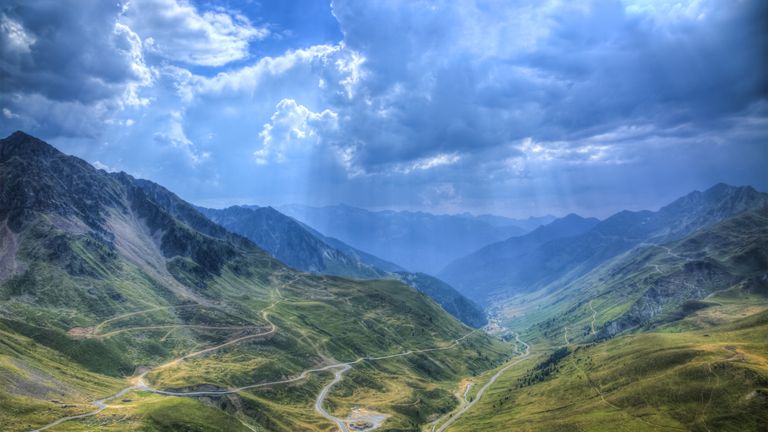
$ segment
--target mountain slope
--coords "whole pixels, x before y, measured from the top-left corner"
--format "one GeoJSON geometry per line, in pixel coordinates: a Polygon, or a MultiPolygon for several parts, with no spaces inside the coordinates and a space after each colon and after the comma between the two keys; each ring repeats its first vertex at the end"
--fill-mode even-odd
{"type": "Polygon", "coordinates": [[[541,226],[547,225],[557,219],[555,216],[549,215],[537,217],[530,217],[523,219],[517,219],[489,214],[474,215],[467,213],[461,214],[458,216],[466,216],[467,218],[479,220],[487,223],[493,226],[500,227],[507,227],[512,226],[520,228],[524,230],[517,235],[522,235],[528,232],[532,231],[541,226]]]}
{"type": "Polygon", "coordinates": [[[200,209],[207,217],[231,231],[243,235],[267,251],[276,258],[294,268],[315,273],[363,278],[379,278],[385,276],[385,273],[328,245],[304,229],[299,223],[269,207],[244,207],[234,206],[222,210],[210,209],[200,209]]]}
{"type": "Polygon", "coordinates": [[[338,240],[326,237],[316,231],[269,207],[242,207],[236,206],[221,210],[205,209],[200,210],[213,220],[230,230],[250,239],[282,262],[300,270],[314,273],[344,276],[363,279],[374,278],[392,278],[400,280],[433,298],[449,313],[466,324],[475,327],[479,327],[487,323],[484,311],[477,305],[465,298],[449,285],[426,274],[416,274],[405,272],[397,266],[355,249],[338,240]],[[378,268],[376,264],[385,266],[389,271],[378,268]]]}
{"type": "MultiPolygon", "coordinates": [[[[703,192],[692,192],[655,212],[647,211],[634,212],[626,211],[620,212],[599,223],[582,234],[554,239],[529,249],[517,260],[508,262],[508,272],[525,275],[523,280],[512,279],[508,283],[504,281],[485,280],[477,281],[477,286],[487,292],[489,286],[499,294],[509,296],[524,292],[534,291],[548,286],[550,290],[555,290],[592,270],[607,260],[627,251],[644,242],[661,243],[679,239],[697,230],[743,212],[768,206],[768,194],[758,192],[750,187],[737,187],[719,184],[703,192]]],[[[445,275],[447,281],[461,289],[461,282],[445,275]]],[[[450,269],[452,275],[461,270],[450,269]]],[[[472,271],[471,267],[462,271],[472,271]]]]}
{"type": "Polygon", "coordinates": [[[580,234],[594,227],[599,221],[593,218],[583,218],[574,214],[562,217],[525,235],[508,239],[504,241],[488,245],[471,254],[454,261],[439,273],[440,277],[451,283],[467,295],[479,300],[484,300],[496,291],[503,290],[525,291],[531,277],[530,267],[521,265],[530,253],[550,241],[580,234]]]}
{"type": "Polygon", "coordinates": [[[626,331],[656,328],[714,306],[707,298],[719,292],[745,298],[768,296],[768,209],[758,209],[729,218],[717,224],[697,231],[679,240],[662,244],[645,243],[628,252],[608,261],[594,270],[552,293],[534,293],[537,299],[527,304],[526,309],[532,312],[518,317],[517,325],[526,320],[539,335],[558,337],[566,325],[571,329],[571,338],[593,340],[609,338],[626,331]]]}
{"type": "Polygon", "coordinates": [[[497,226],[476,218],[470,218],[465,215],[436,215],[420,212],[370,211],[343,205],[324,207],[314,207],[293,205],[278,207],[281,212],[298,220],[331,237],[336,238],[354,247],[396,264],[408,270],[435,274],[450,261],[490,243],[525,233],[524,230],[513,225],[505,226],[497,226]]]}
{"type": "Polygon", "coordinates": [[[528,432],[581,430],[590,431],[610,431],[619,430],[649,432],[664,430],[709,431],[763,431],[768,419],[768,311],[744,318],[735,313],[725,324],[681,332],[656,332],[628,335],[597,344],[581,345],[575,344],[557,349],[557,356],[548,350],[528,360],[519,367],[502,376],[499,381],[473,409],[455,423],[449,431],[511,430],[528,432]]]}
{"type": "Polygon", "coordinates": [[[509,347],[465,327],[426,296],[397,281],[357,281],[300,273],[285,266],[249,241],[213,223],[188,204],[160,186],[122,174],[106,174],[21,132],[0,141],[0,269],[0,330],[4,335],[0,353],[0,408],[4,430],[31,430],[68,415],[87,414],[64,422],[61,428],[131,430],[327,430],[332,424],[312,409],[334,372],[344,375],[344,393],[330,392],[320,403],[342,418],[357,404],[386,414],[388,427],[400,429],[424,423],[428,416],[449,409],[457,402],[444,388],[465,375],[478,373],[503,361],[509,354],[509,347]],[[103,410],[82,403],[111,395],[103,410]],[[187,394],[192,391],[235,389],[224,393],[187,394]],[[55,395],[48,389],[67,386],[55,395]]]}
{"type": "Polygon", "coordinates": [[[478,328],[484,326],[488,322],[485,312],[475,303],[465,297],[451,286],[439,279],[423,273],[397,272],[394,274],[397,279],[434,299],[439,304],[450,314],[466,324],[473,327],[478,328]]]}
{"type": "MultiPolygon", "coordinates": [[[[615,430],[618,418],[627,430],[760,431],[768,417],[768,209],[760,208],[738,214],[667,243],[642,243],[555,291],[545,289],[513,299],[500,308],[496,316],[502,324],[521,330],[522,338],[538,348],[538,353],[501,377],[474,409],[456,421],[450,430],[509,429],[528,431],[549,430],[615,430]]],[[[480,384],[495,372],[491,371],[479,379],[480,384]]]]}

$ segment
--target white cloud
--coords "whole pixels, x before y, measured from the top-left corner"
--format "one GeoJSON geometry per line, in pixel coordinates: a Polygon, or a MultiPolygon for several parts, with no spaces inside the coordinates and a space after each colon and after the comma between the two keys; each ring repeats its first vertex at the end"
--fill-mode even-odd
{"type": "Polygon", "coordinates": [[[299,65],[307,65],[316,62],[328,62],[330,57],[340,51],[341,47],[337,45],[317,45],[302,49],[289,51],[280,56],[274,57],[267,56],[260,59],[252,65],[226,72],[222,72],[211,78],[196,76],[190,77],[186,89],[193,94],[210,94],[252,92],[266,79],[283,74],[299,65]]]}
{"type": "Polygon", "coordinates": [[[113,35],[116,49],[120,50],[129,61],[129,68],[132,74],[135,79],[127,83],[123,94],[122,101],[125,105],[132,106],[147,106],[150,102],[149,98],[139,96],[139,91],[141,87],[150,86],[154,80],[156,72],[149,68],[145,62],[142,49],[142,43],[140,37],[129,27],[119,22],[115,24],[113,35]]]}
{"type": "Polygon", "coordinates": [[[336,67],[339,72],[344,75],[343,79],[338,83],[344,88],[346,96],[350,99],[354,97],[357,87],[364,76],[364,70],[362,66],[365,62],[365,57],[356,51],[350,51],[349,56],[340,58],[336,62],[336,67]]]}
{"type": "Polygon", "coordinates": [[[335,131],[338,127],[338,117],[336,113],[327,109],[321,112],[314,112],[292,99],[283,99],[277,104],[276,109],[269,122],[265,124],[259,136],[262,141],[262,146],[253,153],[257,163],[261,165],[267,164],[271,159],[280,164],[295,156],[303,155],[313,148],[318,146],[326,140],[326,133],[335,131]]]}
{"type": "Polygon", "coordinates": [[[529,137],[522,140],[518,148],[524,155],[526,160],[532,162],[556,162],[574,165],[595,164],[622,164],[628,162],[620,155],[620,150],[612,143],[608,143],[601,139],[593,141],[592,137],[572,142],[558,141],[535,141],[529,137]]]}
{"type": "Polygon", "coordinates": [[[196,7],[184,0],[131,0],[125,7],[122,21],[131,27],[143,38],[146,50],[171,60],[197,65],[210,66],[221,66],[248,56],[250,41],[266,38],[270,34],[266,28],[256,27],[242,14],[222,8],[200,12],[196,7]]]}
{"type": "Polygon", "coordinates": [[[448,154],[443,153],[433,156],[421,158],[407,163],[397,164],[393,170],[395,172],[405,174],[409,174],[416,171],[424,171],[443,166],[452,165],[461,160],[461,156],[455,153],[448,154]]]}
{"type": "Polygon", "coordinates": [[[9,108],[5,107],[2,109],[2,113],[5,118],[10,119],[18,118],[20,117],[19,115],[12,112],[9,108]]]}
{"type": "Polygon", "coordinates": [[[32,45],[36,42],[35,36],[27,31],[21,23],[11,18],[4,14],[0,15],[0,42],[2,42],[3,50],[19,53],[30,53],[32,45]]]}
{"type": "Polygon", "coordinates": [[[116,170],[109,166],[97,160],[92,163],[93,166],[97,169],[103,170],[109,172],[115,172],[116,170]]]}
{"type": "Polygon", "coordinates": [[[659,21],[671,21],[683,19],[688,19],[699,20],[705,18],[709,8],[707,2],[703,0],[656,0],[652,1],[644,0],[623,0],[627,13],[632,14],[649,16],[659,21]]]}
{"type": "Polygon", "coordinates": [[[155,141],[159,143],[181,151],[192,165],[198,165],[210,157],[209,153],[198,151],[194,143],[189,139],[184,131],[183,122],[184,118],[182,113],[178,111],[173,111],[168,116],[168,120],[165,126],[165,130],[161,132],[155,132],[154,137],[155,141]]]}

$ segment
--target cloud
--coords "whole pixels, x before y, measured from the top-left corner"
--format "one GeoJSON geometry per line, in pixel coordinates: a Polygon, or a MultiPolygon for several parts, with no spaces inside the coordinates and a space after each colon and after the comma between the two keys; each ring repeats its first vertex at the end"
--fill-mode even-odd
{"type": "Polygon", "coordinates": [[[14,113],[9,109],[7,108],[3,108],[2,111],[3,116],[7,119],[12,119],[19,118],[20,116],[14,113]]]}
{"type": "Polygon", "coordinates": [[[22,24],[4,14],[0,15],[0,46],[2,46],[2,51],[4,55],[9,55],[13,53],[18,54],[29,54],[31,50],[31,46],[36,42],[36,38],[25,30],[22,24]]]}
{"type": "Polygon", "coordinates": [[[192,65],[211,66],[219,66],[248,57],[250,41],[265,39],[269,34],[269,30],[264,27],[255,27],[246,16],[238,12],[218,8],[201,12],[195,6],[184,0],[129,0],[120,20],[136,31],[144,40],[146,50],[167,59],[192,65]]]}
{"type": "Polygon", "coordinates": [[[288,51],[282,55],[275,57],[268,56],[260,59],[253,64],[231,71],[221,72],[210,78],[198,75],[190,77],[186,85],[190,95],[211,95],[239,93],[244,92],[252,93],[266,80],[273,77],[278,77],[300,66],[308,66],[323,69],[323,65],[328,63],[334,56],[340,52],[341,47],[333,45],[319,45],[301,49],[288,51]]]}
{"type": "Polygon", "coordinates": [[[616,164],[613,147],[623,145],[620,141],[597,145],[584,139],[628,127],[674,130],[682,124],[705,131],[715,118],[740,112],[766,97],[766,68],[759,51],[765,49],[764,39],[755,39],[761,28],[759,17],[766,17],[766,7],[760,2],[723,3],[702,1],[661,3],[605,1],[571,3],[551,2],[487,2],[461,1],[446,3],[381,1],[365,2],[338,0],[332,4],[345,36],[345,44],[365,58],[357,98],[334,108],[345,119],[343,135],[360,144],[354,162],[368,171],[375,171],[377,166],[418,160],[436,152],[476,153],[528,137],[548,149],[539,160],[564,159],[616,164]]]}
{"type": "Polygon", "coordinates": [[[0,63],[3,71],[3,85],[0,91],[4,94],[12,93],[39,94],[50,100],[90,104],[122,95],[129,84],[147,84],[151,77],[142,58],[139,39],[130,29],[115,22],[121,9],[114,3],[84,0],[74,7],[66,2],[6,2],[0,9],[0,37],[3,53],[0,63]]]}
{"type": "Polygon", "coordinates": [[[169,113],[163,130],[153,134],[154,141],[162,146],[166,146],[181,151],[192,165],[198,165],[210,157],[210,153],[198,151],[195,145],[187,136],[184,131],[183,120],[183,114],[177,111],[173,111],[169,113]]]}
{"type": "Polygon", "coordinates": [[[461,157],[460,155],[454,153],[452,154],[438,154],[434,156],[426,157],[418,159],[417,160],[405,163],[397,164],[395,166],[391,171],[396,173],[409,174],[418,171],[424,171],[443,166],[452,165],[460,161],[461,157]]]}
{"type": "Polygon", "coordinates": [[[314,148],[322,144],[332,132],[338,129],[338,117],[336,113],[327,109],[319,113],[313,112],[306,107],[291,99],[283,99],[277,104],[276,109],[269,122],[265,124],[259,136],[262,143],[261,147],[253,153],[257,163],[263,165],[272,160],[278,163],[285,163],[289,158],[305,156],[311,153],[314,148]]]}
{"type": "Polygon", "coordinates": [[[661,198],[646,190],[685,191],[717,180],[768,185],[768,178],[754,167],[766,158],[768,75],[763,21],[768,20],[768,4],[758,0],[333,0],[331,17],[327,4],[311,9],[329,14],[323,24],[291,9],[269,3],[239,11],[212,2],[133,0],[120,4],[94,0],[25,2],[13,0],[0,5],[0,106],[3,130],[23,129],[51,140],[63,149],[164,183],[189,198],[251,197],[252,202],[349,202],[361,205],[574,210],[574,201],[560,202],[557,197],[614,207],[643,196],[647,203],[661,198]],[[273,23],[289,9],[296,17],[273,23]]]}
{"type": "Polygon", "coordinates": [[[144,58],[139,37],[128,27],[116,21],[122,10],[116,3],[84,0],[75,5],[62,1],[26,2],[11,0],[0,7],[0,103],[15,114],[15,126],[24,128],[46,137],[62,135],[69,136],[96,136],[109,114],[127,107],[147,105],[149,101],[139,95],[141,88],[151,85],[154,77],[144,58]]]}
{"type": "Polygon", "coordinates": [[[109,172],[114,172],[118,171],[109,166],[97,160],[92,163],[93,166],[97,169],[103,170],[109,172]]]}

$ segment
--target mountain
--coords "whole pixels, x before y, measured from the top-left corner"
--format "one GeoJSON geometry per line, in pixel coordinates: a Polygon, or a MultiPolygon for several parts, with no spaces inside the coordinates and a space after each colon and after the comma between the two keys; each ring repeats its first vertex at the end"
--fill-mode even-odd
{"type": "Polygon", "coordinates": [[[387,274],[356,258],[349,256],[330,246],[308,231],[299,223],[270,207],[244,207],[234,206],[221,210],[200,208],[201,212],[213,221],[231,231],[243,235],[284,263],[299,270],[315,273],[360,278],[381,278],[387,274]]]}
{"type": "Polygon", "coordinates": [[[514,236],[524,234],[525,230],[514,225],[498,226],[478,218],[459,215],[437,215],[421,212],[395,211],[370,211],[345,205],[322,207],[313,207],[296,205],[278,207],[281,212],[298,220],[331,237],[338,239],[351,246],[396,264],[406,270],[435,274],[449,262],[487,244],[514,236]]]}
{"type": "Polygon", "coordinates": [[[751,296],[768,299],[768,207],[742,213],[696,231],[678,240],[664,243],[643,243],[623,254],[608,260],[593,270],[553,292],[530,294],[538,298],[525,306],[530,312],[519,316],[517,325],[526,320],[539,335],[559,334],[564,326],[570,327],[572,338],[607,339],[627,331],[653,329],[685,318],[689,315],[718,304],[705,299],[714,295],[724,296],[730,302],[740,298],[747,304],[751,296]]]}
{"type": "Polygon", "coordinates": [[[449,313],[466,324],[473,327],[481,327],[488,323],[484,310],[475,303],[465,297],[454,288],[438,278],[422,273],[396,272],[395,275],[397,279],[434,299],[439,304],[449,313]]]}
{"type": "Polygon", "coordinates": [[[505,227],[514,226],[522,229],[521,235],[524,233],[532,231],[541,226],[546,225],[552,222],[557,218],[551,215],[547,215],[539,217],[530,217],[523,219],[518,219],[489,214],[483,214],[475,216],[468,213],[460,214],[468,218],[482,221],[496,227],[505,227]]]}
{"type": "Polygon", "coordinates": [[[315,273],[351,277],[362,279],[381,278],[395,278],[413,287],[434,299],[449,313],[466,324],[475,327],[484,326],[487,322],[484,311],[477,305],[463,296],[448,284],[425,274],[415,274],[406,272],[397,266],[355,249],[338,240],[324,236],[318,232],[269,207],[246,207],[234,206],[222,210],[208,209],[200,210],[215,222],[232,231],[248,238],[279,260],[299,270],[315,273]]]}
{"type": "Polygon", "coordinates": [[[279,262],[245,237],[230,232],[162,186],[121,173],[109,174],[19,131],[0,141],[0,424],[8,431],[37,429],[61,420],[66,429],[242,431],[259,429],[272,431],[329,430],[337,417],[346,418],[358,406],[386,414],[388,428],[414,429],[458,404],[449,390],[465,376],[478,374],[504,362],[513,348],[461,324],[429,297],[394,279],[363,281],[301,273],[279,262]],[[345,381],[331,393],[333,374],[345,381]],[[326,407],[322,414],[314,406],[326,407]]]}
{"type": "Polygon", "coordinates": [[[524,254],[511,261],[506,261],[505,273],[523,276],[504,281],[492,274],[490,278],[479,278],[471,288],[462,282],[460,273],[472,274],[482,270],[472,266],[478,263],[472,259],[467,260],[468,267],[452,266],[441,273],[442,277],[472,299],[486,301],[488,295],[506,296],[537,290],[547,286],[554,290],[583,275],[609,259],[627,251],[644,242],[663,243],[681,238],[697,230],[743,212],[768,206],[768,195],[747,186],[738,187],[719,184],[703,192],[695,191],[656,211],[622,211],[608,218],[581,234],[552,239],[529,249],[524,254]]]}
{"type": "MultiPolygon", "coordinates": [[[[545,288],[498,304],[496,318],[501,325],[522,330],[520,337],[543,351],[498,378],[500,382],[471,411],[454,423],[450,430],[467,431],[501,428],[519,430],[614,430],[618,414],[627,431],[683,430],[728,430],[761,431],[768,420],[768,364],[765,360],[768,345],[768,208],[762,207],[731,215],[712,225],[710,216],[692,225],[708,224],[674,240],[660,243],[644,242],[602,264],[558,289],[545,288]]],[[[739,196],[745,192],[732,191],[720,197],[739,196]]],[[[695,206],[684,213],[703,215],[695,206]]],[[[717,219],[732,211],[710,213],[717,219]]]]}
{"type": "Polygon", "coordinates": [[[723,307],[711,313],[721,317],[720,324],[684,331],[655,331],[628,335],[599,343],[581,344],[574,342],[563,346],[563,336],[559,335],[560,348],[529,359],[501,376],[492,389],[465,415],[453,424],[449,431],[470,432],[481,430],[550,431],[615,431],[651,432],[663,430],[698,431],[763,431],[768,420],[768,402],[766,384],[768,369],[764,363],[768,325],[768,311],[764,310],[745,316],[723,307]]]}
{"type": "Polygon", "coordinates": [[[438,274],[439,276],[455,286],[462,292],[476,299],[484,300],[496,292],[503,290],[523,291],[531,281],[530,277],[538,274],[530,271],[530,267],[520,264],[527,259],[530,253],[550,241],[580,234],[594,227],[600,221],[593,218],[585,218],[571,214],[538,228],[528,234],[488,245],[471,254],[454,261],[438,274]]]}

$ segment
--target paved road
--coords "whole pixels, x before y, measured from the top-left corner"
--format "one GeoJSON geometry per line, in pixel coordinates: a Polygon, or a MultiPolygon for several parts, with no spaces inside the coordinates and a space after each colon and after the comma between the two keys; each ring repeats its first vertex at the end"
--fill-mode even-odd
{"type": "Polygon", "coordinates": [[[149,372],[160,370],[177,364],[186,359],[210,352],[253,338],[265,336],[277,331],[277,326],[269,320],[268,312],[283,299],[276,301],[262,311],[262,318],[271,325],[268,331],[261,333],[237,338],[219,345],[193,352],[146,371],[142,373],[133,379],[133,384],[110,397],[93,402],[97,409],[91,412],[73,416],[64,417],[33,432],[43,431],[67,421],[84,418],[95,415],[107,408],[106,402],[120,397],[132,391],[137,390],[147,391],[161,395],[182,397],[217,396],[237,393],[250,389],[294,382],[302,380],[312,373],[338,369],[335,373],[334,380],[322,389],[315,402],[316,411],[336,424],[341,432],[349,432],[345,422],[329,414],[323,407],[323,404],[333,386],[342,380],[344,373],[351,369],[352,365],[365,361],[374,361],[393,358],[421,353],[451,349],[473,334],[478,330],[474,330],[455,340],[447,346],[415,350],[410,350],[400,353],[381,356],[365,356],[350,362],[338,363],[303,371],[297,376],[283,380],[253,384],[225,390],[182,392],[160,390],[151,387],[145,383],[144,379],[149,372]]]}
{"type": "Polygon", "coordinates": [[[491,378],[485,385],[481,387],[474,399],[459,410],[440,427],[435,432],[442,432],[444,431],[477,403],[482,397],[488,388],[495,383],[498,378],[506,371],[513,366],[519,363],[525,359],[530,355],[530,346],[524,342],[520,341],[518,336],[516,333],[516,340],[525,346],[525,351],[523,355],[517,358],[506,365],[495,374],[491,378]]]}
{"type": "Polygon", "coordinates": [[[324,387],[318,395],[315,402],[315,411],[336,425],[341,432],[350,432],[346,422],[332,415],[323,407],[324,402],[333,386],[342,380],[344,373],[351,369],[351,365],[345,364],[335,372],[333,380],[324,387]]]}
{"type": "MultiPolygon", "coordinates": [[[[262,311],[262,317],[270,326],[269,330],[264,332],[245,336],[228,341],[222,344],[190,353],[151,369],[145,371],[132,379],[132,385],[125,388],[113,395],[103,399],[97,400],[91,404],[97,408],[93,411],[79,415],[63,417],[49,424],[35,430],[32,432],[38,432],[46,430],[68,421],[85,418],[96,415],[108,407],[107,402],[119,398],[132,391],[139,390],[152,391],[159,394],[161,392],[148,386],[143,380],[149,372],[158,370],[175,365],[186,359],[194,357],[245,341],[253,338],[267,336],[277,331],[276,325],[269,320],[268,314],[269,310],[282,301],[280,294],[279,288],[275,288],[280,299],[274,302],[262,311]]],[[[122,315],[104,322],[97,327],[101,326],[105,323],[129,316],[147,312],[149,310],[145,310],[122,315]]],[[[150,310],[165,309],[163,308],[154,308],[150,310]]]]}

